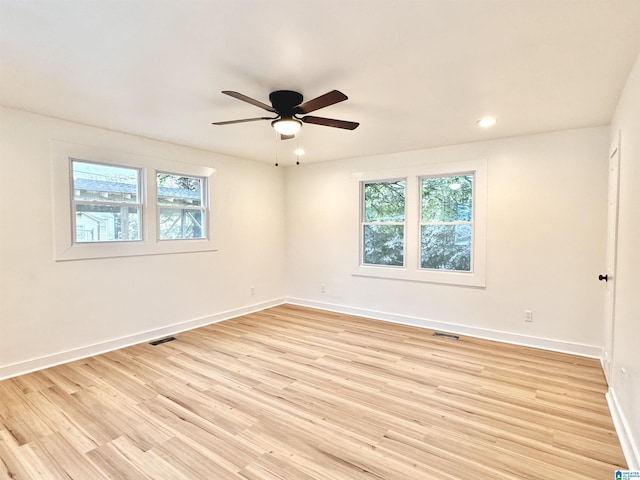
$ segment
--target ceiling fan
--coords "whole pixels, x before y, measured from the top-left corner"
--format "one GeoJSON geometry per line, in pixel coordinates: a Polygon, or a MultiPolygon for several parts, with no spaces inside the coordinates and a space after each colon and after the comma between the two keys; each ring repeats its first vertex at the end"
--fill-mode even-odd
{"type": "Polygon", "coordinates": [[[347,100],[347,96],[339,91],[333,90],[325,94],[303,103],[303,95],[297,92],[288,90],[278,90],[270,93],[269,98],[271,106],[235,91],[222,91],[222,93],[261,108],[277,115],[273,117],[259,117],[211,123],[215,125],[224,125],[264,120],[272,120],[271,124],[280,135],[282,140],[292,138],[300,130],[302,123],[306,123],[350,130],[357,128],[360,123],[308,115],[307,114],[322,108],[347,100]]]}

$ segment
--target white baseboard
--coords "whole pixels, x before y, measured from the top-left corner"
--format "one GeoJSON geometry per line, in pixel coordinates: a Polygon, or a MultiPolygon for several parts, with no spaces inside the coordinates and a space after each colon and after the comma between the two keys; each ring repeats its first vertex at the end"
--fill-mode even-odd
{"type": "Polygon", "coordinates": [[[479,338],[526,346],[599,359],[602,355],[602,348],[597,346],[581,344],[518,334],[437,321],[429,319],[359,308],[294,298],[286,298],[286,303],[353,315],[387,321],[400,324],[420,327],[479,338]]]}
{"type": "Polygon", "coordinates": [[[610,387],[606,395],[607,400],[613,421],[629,470],[640,470],[640,447],[633,437],[630,426],[619,403],[614,389],[610,387]]]}
{"type": "Polygon", "coordinates": [[[130,335],[49,355],[12,364],[0,366],[0,380],[17,376],[61,364],[104,353],[137,344],[150,341],[196,328],[266,309],[284,303],[284,299],[280,298],[218,313],[130,335]]]}
{"type": "Polygon", "coordinates": [[[287,303],[392,322],[406,325],[415,326],[475,337],[595,358],[600,358],[603,350],[599,347],[560,341],[473,327],[390,313],[294,298],[279,298],[222,312],[191,320],[114,339],[12,364],[0,366],[0,380],[28,373],[64,363],[149,341],[195,328],[269,308],[283,303],[287,303]]]}

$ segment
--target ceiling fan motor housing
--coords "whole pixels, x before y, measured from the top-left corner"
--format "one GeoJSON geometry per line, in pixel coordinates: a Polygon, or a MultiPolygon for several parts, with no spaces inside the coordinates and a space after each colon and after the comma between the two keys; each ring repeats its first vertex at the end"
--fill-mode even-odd
{"type": "Polygon", "coordinates": [[[269,98],[275,110],[283,117],[292,117],[294,112],[295,107],[301,104],[303,100],[303,95],[298,92],[287,90],[278,90],[270,93],[269,98]]]}

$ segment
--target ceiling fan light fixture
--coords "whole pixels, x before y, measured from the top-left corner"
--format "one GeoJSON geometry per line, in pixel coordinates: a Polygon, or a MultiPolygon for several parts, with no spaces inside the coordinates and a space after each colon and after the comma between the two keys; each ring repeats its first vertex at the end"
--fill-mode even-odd
{"type": "Polygon", "coordinates": [[[301,127],[302,122],[292,118],[281,118],[283,119],[276,120],[271,123],[273,127],[279,134],[284,135],[294,135],[298,133],[301,127]]]}

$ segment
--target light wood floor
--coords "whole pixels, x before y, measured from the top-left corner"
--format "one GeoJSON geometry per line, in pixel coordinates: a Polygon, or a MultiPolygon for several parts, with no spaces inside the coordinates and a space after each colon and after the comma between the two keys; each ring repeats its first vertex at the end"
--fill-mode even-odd
{"type": "Polygon", "coordinates": [[[280,479],[295,480],[372,479],[403,480],[572,479],[612,479],[614,470],[626,466],[604,398],[606,388],[599,361],[464,337],[457,341],[433,337],[431,331],[292,306],[281,306],[178,335],[176,341],[157,346],[139,345],[0,382],[0,478],[35,479],[280,479]]]}

